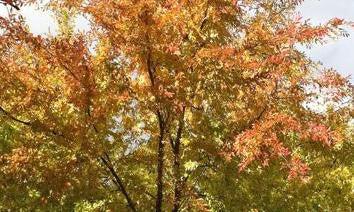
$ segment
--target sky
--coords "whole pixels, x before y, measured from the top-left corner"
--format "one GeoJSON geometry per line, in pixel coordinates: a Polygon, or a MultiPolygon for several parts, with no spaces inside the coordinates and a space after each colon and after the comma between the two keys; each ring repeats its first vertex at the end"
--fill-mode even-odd
{"type": "MultiPolygon", "coordinates": [[[[332,41],[324,45],[320,46],[315,46],[310,49],[303,49],[312,59],[317,61],[321,61],[325,67],[331,67],[337,70],[345,76],[354,75],[354,29],[348,29],[348,32],[351,34],[349,38],[341,38],[338,40],[332,41]]],[[[315,24],[324,23],[330,19],[334,17],[342,18],[348,21],[354,21],[354,0],[306,0],[298,9],[301,15],[305,19],[310,19],[311,22],[315,24]]],[[[354,83],[354,79],[353,76],[350,78],[352,83],[354,83]]]]}
{"type": "MultiPolygon", "coordinates": [[[[348,38],[340,38],[339,40],[331,41],[324,45],[318,46],[314,46],[310,49],[304,48],[300,48],[311,58],[316,61],[321,61],[325,67],[334,68],[345,76],[354,75],[354,29],[348,29],[348,32],[352,35],[348,38]]],[[[298,11],[303,18],[304,19],[310,19],[310,22],[316,24],[324,23],[333,17],[342,18],[348,21],[354,21],[354,0],[305,0],[303,4],[299,6],[298,11]]],[[[21,12],[26,19],[32,32],[36,34],[51,33],[55,33],[57,29],[55,25],[53,25],[53,18],[50,14],[37,10],[32,7],[21,8],[21,12]]],[[[88,28],[88,23],[84,18],[79,19],[76,24],[77,28],[81,30],[84,30],[88,28]]],[[[6,7],[0,7],[0,15],[6,14],[6,7]]],[[[354,82],[354,78],[350,76],[351,82],[354,82]]]]}

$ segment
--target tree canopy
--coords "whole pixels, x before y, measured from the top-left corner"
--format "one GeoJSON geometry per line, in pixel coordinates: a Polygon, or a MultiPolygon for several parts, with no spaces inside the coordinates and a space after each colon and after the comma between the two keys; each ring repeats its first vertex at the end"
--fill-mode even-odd
{"type": "MultiPolygon", "coordinates": [[[[284,211],[349,211],[353,209],[354,188],[353,109],[353,88],[349,80],[332,69],[324,69],[297,47],[324,43],[330,39],[348,35],[343,28],[351,23],[337,18],[330,19],[327,23],[315,26],[300,17],[295,11],[301,0],[72,0],[51,0],[40,8],[54,14],[60,30],[57,34],[35,35],[31,33],[22,16],[13,10],[5,17],[0,18],[0,210],[51,211],[284,211]],[[84,33],[75,30],[75,20],[80,15],[90,20],[90,29],[84,33]]],[[[5,6],[17,9],[26,5],[41,4],[36,0],[12,1],[1,1],[5,6]]]]}

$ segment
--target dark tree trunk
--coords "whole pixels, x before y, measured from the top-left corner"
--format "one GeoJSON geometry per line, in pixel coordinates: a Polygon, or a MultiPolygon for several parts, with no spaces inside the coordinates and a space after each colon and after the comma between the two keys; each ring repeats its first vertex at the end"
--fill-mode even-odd
{"type": "Polygon", "coordinates": [[[156,204],[156,212],[160,212],[162,211],[163,193],[163,184],[164,164],[164,135],[165,131],[164,122],[162,116],[162,115],[158,110],[157,114],[158,120],[159,121],[160,135],[158,141],[158,146],[157,165],[157,174],[156,183],[157,187],[156,204]]]}
{"type": "Polygon", "coordinates": [[[180,209],[182,190],[182,185],[181,174],[180,165],[181,161],[180,154],[180,147],[182,134],[184,126],[184,119],[185,107],[183,107],[182,113],[180,118],[178,127],[175,140],[171,142],[172,147],[174,156],[174,162],[173,167],[175,184],[174,187],[174,191],[173,212],[178,212],[180,209]]]}
{"type": "Polygon", "coordinates": [[[173,167],[175,182],[174,189],[174,193],[173,212],[178,212],[180,208],[181,194],[182,185],[181,181],[180,164],[180,141],[176,141],[174,147],[174,162],[173,167]]]}

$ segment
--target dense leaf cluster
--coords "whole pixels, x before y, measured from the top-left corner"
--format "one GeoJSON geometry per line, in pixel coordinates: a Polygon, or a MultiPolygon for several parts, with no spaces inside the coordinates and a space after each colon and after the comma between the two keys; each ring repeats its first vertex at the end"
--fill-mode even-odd
{"type": "MultiPolygon", "coordinates": [[[[43,9],[54,13],[59,26],[58,34],[32,35],[21,16],[11,11],[7,17],[0,18],[0,210],[28,211],[276,211],[349,211],[353,209],[354,170],[352,84],[333,70],[324,70],[295,47],[300,44],[307,45],[324,42],[330,37],[347,36],[342,27],[348,23],[336,18],[322,25],[314,26],[293,13],[300,0],[86,0],[51,0],[43,9]],[[75,31],[74,23],[77,16],[83,16],[90,21],[90,29],[85,33],[75,31]]],[[[5,5],[14,7],[31,4],[40,4],[40,1],[3,1],[5,5]]]]}

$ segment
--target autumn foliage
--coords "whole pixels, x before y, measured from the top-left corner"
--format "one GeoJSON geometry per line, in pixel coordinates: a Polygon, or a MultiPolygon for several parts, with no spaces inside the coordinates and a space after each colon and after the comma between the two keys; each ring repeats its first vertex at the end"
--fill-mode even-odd
{"type": "MultiPolygon", "coordinates": [[[[49,210],[168,211],[217,211],[272,210],[312,210],[318,199],[313,193],[314,200],[302,198],[306,191],[315,191],[311,186],[321,187],[320,178],[328,170],[343,181],[332,181],[335,188],[353,177],[351,160],[353,149],[353,135],[351,131],[353,88],[348,79],[331,69],[325,70],[299,50],[299,45],[310,46],[316,43],[325,43],[328,39],[348,35],[343,29],[348,24],[345,20],[335,18],[322,25],[314,26],[296,14],[294,8],[303,1],[209,0],[95,0],[81,1],[52,0],[42,9],[53,12],[60,28],[57,34],[35,35],[30,32],[22,16],[12,11],[8,16],[0,18],[0,209],[49,210]],[[88,32],[78,32],[73,25],[77,16],[83,16],[91,22],[88,32]],[[262,186],[269,186],[264,195],[273,195],[270,199],[256,198],[262,186]],[[270,192],[274,186],[292,191],[281,190],[270,192]],[[329,169],[322,168],[334,160],[329,169]],[[271,203],[279,197],[279,205],[271,203]],[[315,201],[301,205],[301,201],[315,201]],[[263,185],[258,182],[269,178],[263,185]]],[[[15,7],[42,3],[35,1],[3,1],[5,6],[15,7]]],[[[336,208],[346,210],[351,207],[348,198],[353,192],[342,189],[343,204],[336,208]]],[[[336,209],[329,201],[325,209],[336,209]]],[[[333,179],[328,173],[328,183],[333,179]]]]}

